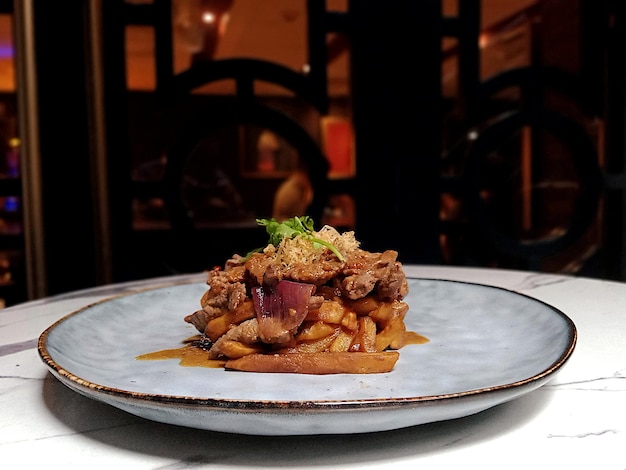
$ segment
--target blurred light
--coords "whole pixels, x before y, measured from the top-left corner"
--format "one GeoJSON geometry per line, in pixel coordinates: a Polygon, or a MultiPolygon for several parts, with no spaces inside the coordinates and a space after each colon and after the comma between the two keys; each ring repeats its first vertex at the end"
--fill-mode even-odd
{"type": "Polygon", "coordinates": [[[215,22],[216,18],[215,14],[211,12],[204,12],[202,15],[202,22],[206,24],[212,24],[215,22]]]}
{"type": "Polygon", "coordinates": [[[304,64],[302,67],[302,72],[305,74],[309,74],[311,69],[309,64],[304,64]]]}
{"type": "Polygon", "coordinates": [[[468,132],[467,137],[470,140],[477,140],[479,136],[478,132],[474,130],[468,132]]]}
{"type": "Polygon", "coordinates": [[[484,48],[488,46],[491,41],[491,36],[487,33],[481,33],[479,36],[479,48],[484,48]]]}
{"type": "Polygon", "coordinates": [[[0,58],[12,58],[14,55],[13,47],[10,45],[0,45],[0,58]]]}
{"type": "Polygon", "coordinates": [[[219,33],[221,37],[225,34],[227,26],[229,22],[230,18],[230,13],[226,12],[222,14],[219,24],[219,33]]]}
{"type": "Polygon", "coordinates": [[[19,201],[17,197],[10,196],[5,199],[4,204],[4,209],[8,212],[15,212],[19,210],[19,201]]]}

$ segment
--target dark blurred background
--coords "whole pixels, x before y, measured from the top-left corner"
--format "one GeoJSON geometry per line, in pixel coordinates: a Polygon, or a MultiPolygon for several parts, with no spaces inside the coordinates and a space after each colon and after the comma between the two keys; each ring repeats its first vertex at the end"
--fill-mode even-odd
{"type": "Polygon", "coordinates": [[[205,270],[266,243],[266,236],[254,219],[310,214],[318,227],[326,223],[354,231],[366,250],[398,249],[402,262],[523,269],[626,280],[624,140],[626,101],[624,3],[617,0],[404,0],[366,1],[332,0],[76,0],[67,2],[0,0],[0,297],[5,305],[100,284],[205,270]]]}

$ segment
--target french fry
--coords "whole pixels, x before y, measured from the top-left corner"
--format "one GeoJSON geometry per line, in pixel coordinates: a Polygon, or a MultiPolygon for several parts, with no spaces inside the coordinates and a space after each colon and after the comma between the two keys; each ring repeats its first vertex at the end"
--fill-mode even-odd
{"type": "Polygon", "coordinates": [[[251,354],[237,359],[226,361],[225,369],[252,372],[314,374],[318,375],[331,374],[367,374],[391,372],[400,355],[396,350],[388,352],[371,353],[355,352],[336,352],[277,354],[251,354]]]}
{"type": "Polygon", "coordinates": [[[237,308],[211,320],[207,324],[205,328],[205,335],[213,341],[215,341],[229,330],[233,325],[237,325],[248,319],[252,318],[256,315],[252,301],[245,301],[237,308]]]}
{"type": "Polygon", "coordinates": [[[263,349],[262,347],[254,345],[250,345],[239,342],[239,341],[230,340],[224,342],[221,349],[223,354],[229,358],[234,359],[240,358],[251,354],[260,353],[263,349]]]}
{"type": "Polygon", "coordinates": [[[351,345],[354,337],[355,332],[348,330],[342,330],[330,346],[330,352],[345,352],[349,351],[351,345]]]}
{"type": "Polygon", "coordinates": [[[357,315],[355,312],[351,311],[346,311],[341,321],[341,325],[350,330],[355,331],[358,329],[357,315]]]}
{"type": "Polygon", "coordinates": [[[378,351],[382,351],[389,347],[391,343],[399,337],[406,331],[406,327],[401,317],[396,317],[390,320],[385,328],[376,335],[376,348],[378,351]]]}
{"type": "Polygon", "coordinates": [[[405,315],[408,310],[408,305],[405,303],[397,301],[393,301],[392,303],[381,303],[378,309],[375,310],[370,313],[370,317],[376,322],[380,329],[384,328],[394,319],[399,317],[403,320],[405,315]]]}
{"type": "Polygon", "coordinates": [[[315,341],[303,342],[297,344],[277,351],[276,352],[280,354],[289,353],[316,353],[326,351],[328,351],[330,347],[333,343],[341,331],[341,328],[338,327],[334,329],[332,334],[315,341]]]}
{"type": "Polygon", "coordinates": [[[306,341],[314,341],[323,338],[327,337],[335,332],[335,327],[321,321],[318,321],[304,325],[301,330],[298,334],[295,339],[299,342],[306,341]]]}
{"type": "Polygon", "coordinates": [[[319,309],[309,311],[305,320],[314,321],[321,321],[332,324],[340,324],[346,311],[340,303],[328,300],[324,300],[319,309]]]}
{"type": "Polygon", "coordinates": [[[350,351],[371,352],[377,352],[376,343],[376,335],[377,331],[375,322],[368,316],[363,316],[359,318],[358,323],[359,325],[358,330],[353,339],[353,341],[350,347],[350,351]]]}
{"type": "Polygon", "coordinates": [[[390,321],[394,314],[394,310],[391,304],[387,303],[381,303],[378,308],[371,312],[369,315],[377,324],[387,325],[385,324],[390,321]]]}

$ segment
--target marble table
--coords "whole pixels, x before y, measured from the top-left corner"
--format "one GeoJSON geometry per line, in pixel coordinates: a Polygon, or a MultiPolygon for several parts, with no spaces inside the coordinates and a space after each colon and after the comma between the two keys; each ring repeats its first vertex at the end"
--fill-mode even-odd
{"type": "Polygon", "coordinates": [[[408,276],[457,280],[497,286],[532,297],[558,308],[574,321],[578,334],[575,351],[563,369],[548,383],[524,396],[471,416],[396,430],[362,434],[275,437],[243,435],[205,431],[152,422],[75,393],[52,376],[37,354],[37,341],[41,332],[68,313],[107,297],[172,281],[205,280],[203,273],[104,286],[33,301],[0,310],[0,450],[3,468],[117,468],[121,469],[236,468],[438,468],[524,469],[533,468],[586,469],[626,469],[626,284],[586,278],[516,271],[432,266],[404,266],[408,276]]]}

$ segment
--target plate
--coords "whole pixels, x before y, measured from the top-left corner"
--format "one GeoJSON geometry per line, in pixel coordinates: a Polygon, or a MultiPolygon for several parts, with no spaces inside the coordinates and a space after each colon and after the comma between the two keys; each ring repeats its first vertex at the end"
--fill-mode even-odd
{"type": "Polygon", "coordinates": [[[409,294],[405,300],[410,307],[405,319],[407,328],[427,337],[429,343],[404,346],[395,367],[390,373],[355,375],[314,375],[249,373],[199,367],[181,367],[176,359],[147,361],[136,360],[137,355],[181,346],[182,341],[198,332],[182,318],[199,308],[199,301],[206,288],[205,283],[172,284],[107,299],[69,314],[45,330],[39,338],[38,351],[43,362],[62,383],[79,393],[150,420],[201,429],[255,435],[301,435],[363,433],[396,429],[471,415],[514,399],[543,385],[561,369],[573,352],[577,335],[575,325],[563,312],[538,300],[502,288],[456,281],[409,278],[409,294]]]}

